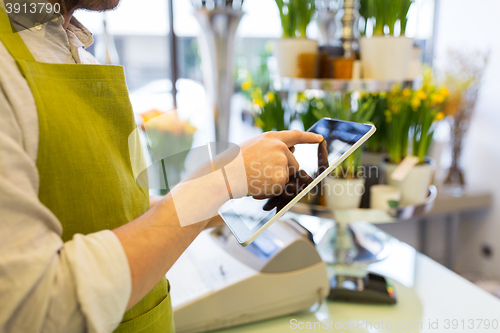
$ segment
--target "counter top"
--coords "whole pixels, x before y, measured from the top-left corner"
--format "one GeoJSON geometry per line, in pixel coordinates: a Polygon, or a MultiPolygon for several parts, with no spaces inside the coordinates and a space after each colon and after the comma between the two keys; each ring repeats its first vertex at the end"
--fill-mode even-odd
{"type": "Polygon", "coordinates": [[[448,269],[416,251],[408,245],[394,240],[392,253],[385,261],[370,265],[369,270],[387,276],[394,287],[398,301],[397,305],[370,305],[334,302],[325,302],[316,313],[306,312],[222,330],[226,333],[235,332],[247,332],[274,333],[296,331],[319,331],[335,329],[346,332],[392,332],[399,331],[406,332],[500,332],[500,300],[494,297],[448,269]]]}

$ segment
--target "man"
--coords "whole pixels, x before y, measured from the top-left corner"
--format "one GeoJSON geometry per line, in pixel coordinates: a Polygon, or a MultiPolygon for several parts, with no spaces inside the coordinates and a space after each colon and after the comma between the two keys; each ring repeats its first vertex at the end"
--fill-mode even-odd
{"type": "MultiPolygon", "coordinates": [[[[209,219],[182,228],[170,194],[158,202],[151,209],[147,192],[136,185],[130,160],[127,137],[135,129],[123,73],[121,67],[97,65],[95,59],[84,49],[92,44],[92,36],[72,15],[76,9],[105,10],[117,7],[119,0],[68,0],[60,3],[63,15],[50,16],[50,21],[42,14],[29,15],[21,10],[7,16],[4,0],[0,1],[0,332],[165,332],[174,331],[168,284],[164,276],[186,248],[209,223],[209,219]]],[[[319,135],[292,131],[262,135],[240,145],[246,176],[241,185],[223,184],[202,192],[207,212],[211,217],[227,198],[227,187],[231,187],[233,197],[252,195],[261,197],[279,193],[288,180],[288,172],[262,173],[254,168],[285,170],[299,167],[289,149],[299,143],[316,143],[322,140],[319,135]],[[246,186],[251,178],[253,186],[246,186]]],[[[228,180],[238,174],[228,166],[226,170],[228,180]]],[[[189,197],[181,187],[176,193],[189,197]]],[[[30,0],[19,0],[21,4],[31,5],[30,0]]]]}

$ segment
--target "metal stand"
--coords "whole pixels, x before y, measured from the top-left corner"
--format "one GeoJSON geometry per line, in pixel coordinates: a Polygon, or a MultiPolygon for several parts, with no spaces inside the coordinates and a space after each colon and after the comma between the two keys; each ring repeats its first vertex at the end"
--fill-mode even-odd
{"type": "Polygon", "coordinates": [[[424,214],[432,209],[437,195],[437,190],[435,186],[430,186],[428,196],[425,202],[419,205],[406,206],[389,211],[370,209],[359,209],[332,211],[326,207],[297,203],[289,210],[297,215],[296,219],[301,223],[301,215],[315,216],[322,219],[322,225],[314,235],[314,239],[321,257],[325,262],[339,266],[364,266],[385,259],[390,252],[390,245],[386,235],[371,223],[393,223],[410,219],[424,214]]]}
{"type": "Polygon", "coordinates": [[[355,54],[355,51],[359,50],[358,42],[359,34],[357,27],[358,26],[359,14],[358,10],[359,8],[359,0],[343,0],[343,15],[341,19],[342,25],[342,34],[341,38],[342,44],[344,51],[344,56],[347,58],[354,58],[355,54]]]}
{"type": "Polygon", "coordinates": [[[237,28],[244,13],[240,10],[235,10],[230,7],[215,7],[212,11],[205,7],[195,10],[195,15],[201,27],[202,35],[199,39],[203,70],[205,85],[208,95],[208,99],[213,110],[214,115],[215,135],[216,142],[221,143],[220,147],[224,150],[223,145],[228,143],[229,137],[230,102],[234,87],[233,68],[233,62],[235,35],[237,28]]]}

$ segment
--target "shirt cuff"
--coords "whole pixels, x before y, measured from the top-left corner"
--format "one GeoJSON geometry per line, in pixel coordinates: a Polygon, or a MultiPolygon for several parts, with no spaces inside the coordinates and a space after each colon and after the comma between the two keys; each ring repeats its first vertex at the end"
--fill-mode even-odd
{"type": "Polygon", "coordinates": [[[74,276],[78,301],[86,320],[88,332],[112,332],[121,322],[131,294],[131,275],[127,257],[118,237],[111,230],[104,230],[99,232],[87,235],[76,234],[71,241],[65,243],[62,256],[66,256],[74,276]]]}

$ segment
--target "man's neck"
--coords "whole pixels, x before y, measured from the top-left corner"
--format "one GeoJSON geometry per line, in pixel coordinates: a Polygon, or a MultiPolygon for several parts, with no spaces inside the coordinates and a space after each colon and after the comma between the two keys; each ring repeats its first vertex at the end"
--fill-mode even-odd
{"type": "Polygon", "coordinates": [[[47,0],[52,4],[59,3],[63,9],[63,11],[62,15],[64,19],[63,28],[66,30],[69,25],[71,19],[76,8],[75,7],[68,9],[64,2],[64,0],[47,0]]]}

